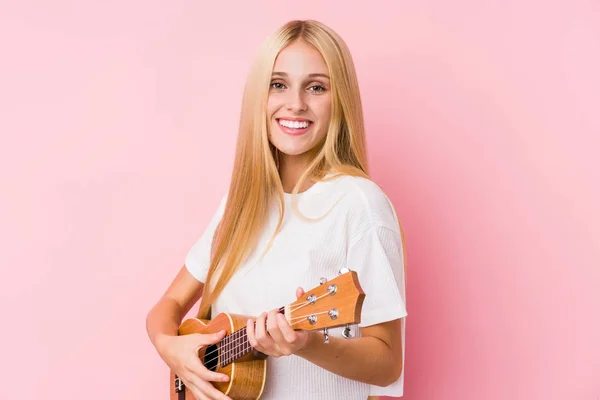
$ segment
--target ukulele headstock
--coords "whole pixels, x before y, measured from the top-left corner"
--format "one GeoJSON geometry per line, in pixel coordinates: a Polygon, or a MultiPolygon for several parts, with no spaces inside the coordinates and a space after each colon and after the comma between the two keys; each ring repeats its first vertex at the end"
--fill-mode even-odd
{"type": "Polygon", "coordinates": [[[292,327],[297,330],[317,330],[352,324],[360,324],[362,306],[365,296],[359,282],[357,273],[343,268],[339,276],[329,281],[321,277],[321,285],[305,292],[304,296],[287,306],[286,313],[292,327]]]}

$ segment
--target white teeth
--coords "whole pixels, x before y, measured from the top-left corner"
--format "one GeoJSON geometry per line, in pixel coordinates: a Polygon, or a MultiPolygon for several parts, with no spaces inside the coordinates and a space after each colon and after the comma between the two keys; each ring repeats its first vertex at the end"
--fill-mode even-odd
{"type": "Polygon", "coordinates": [[[299,129],[308,127],[310,123],[307,121],[301,121],[303,122],[297,121],[291,121],[280,119],[279,122],[281,125],[290,128],[299,129]]]}

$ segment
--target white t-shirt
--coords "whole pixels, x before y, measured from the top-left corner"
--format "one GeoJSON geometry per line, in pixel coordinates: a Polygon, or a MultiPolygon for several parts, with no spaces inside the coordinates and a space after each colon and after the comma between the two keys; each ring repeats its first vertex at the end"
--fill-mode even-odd
{"type": "MultiPolygon", "coordinates": [[[[251,256],[240,268],[211,308],[212,317],[221,312],[257,316],[262,312],[281,307],[296,300],[295,291],[298,285],[307,291],[319,285],[320,278],[334,279],[342,267],[356,271],[361,286],[366,296],[363,304],[360,325],[351,327],[354,337],[360,336],[360,328],[404,317],[407,313],[405,303],[404,250],[402,246],[401,233],[393,206],[381,188],[369,179],[347,176],[343,176],[327,182],[318,182],[297,196],[299,210],[306,216],[316,218],[331,210],[326,217],[314,222],[303,220],[291,208],[292,194],[284,194],[285,210],[282,228],[268,252],[259,260],[276,227],[279,212],[277,205],[273,206],[268,222],[251,256]]],[[[364,400],[369,396],[403,396],[404,371],[396,382],[386,387],[379,387],[341,377],[295,355],[267,359],[267,378],[261,400],[330,399],[364,400]]],[[[225,196],[205,231],[186,256],[185,263],[190,273],[201,282],[206,282],[212,237],[224,211],[225,196]]],[[[342,337],[343,327],[329,329],[329,337],[342,337]]],[[[402,345],[404,358],[405,320],[402,319],[402,345]]],[[[404,364],[404,359],[397,361],[404,364]]]]}

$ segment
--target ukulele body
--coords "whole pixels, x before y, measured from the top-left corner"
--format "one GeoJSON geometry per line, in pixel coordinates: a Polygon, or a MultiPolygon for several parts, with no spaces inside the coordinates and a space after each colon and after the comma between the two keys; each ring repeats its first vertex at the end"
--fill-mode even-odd
{"type": "MultiPolygon", "coordinates": [[[[207,369],[228,375],[230,379],[228,382],[209,382],[218,390],[235,400],[254,400],[259,399],[263,391],[266,377],[266,358],[249,353],[225,366],[221,366],[216,362],[206,362],[207,369]]],[[[225,330],[227,335],[245,327],[249,317],[226,313],[220,313],[211,321],[192,318],[185,320],[178,329],[178,335],[184,335],[197,333],[202,334],[210,334],[225,330]]],[[[170,400],[196,400],[191,391],[184,387],[182,391],[177,389],[175,374],[171,370],[170,385],[170,400]]],[[[209,345],[198,350],[198,355],[202,361],[207,353],[206,361],[211,360],[217,361],[221,359],[221,351],[216,351],[218,345],[209,345]]]]}

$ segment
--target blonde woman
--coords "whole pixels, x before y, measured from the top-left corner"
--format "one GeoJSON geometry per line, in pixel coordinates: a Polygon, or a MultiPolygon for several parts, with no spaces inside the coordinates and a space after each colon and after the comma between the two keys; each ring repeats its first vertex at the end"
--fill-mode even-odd
{"type": "Polygon", "coordinates": [[[248,340],[255,349],[267,355],[267,376],[261,399],[269,400],[320,399],[366,399],[372,395],[402,396],[403,389],[405,292],[403,235],[394,208],[383,191],[368,176],[361,98],[352,58],[344,41],[328,27],[316,21],[291,21],[283,26],[264,42],[248,78],[244,93],[234,167],[229,189],[202,235],[189,251],[184,265],[166,292],[148,314],[147,327],[149,337],[162,358],[199,400],[230,398],[215,389],[211,383],[227,381],[227,376],[204,367],[195,353],[199,347],[217,343],[224,335],[177,335],[177,329],[185,315],[200,298],[199,316],[216,315],[221,312],[255,316],[247,325],[248,340]],[[303,290],[318,286],[320,277],[333,278],[344,267],[356,271],[365,294],[361,323],[352,327],[352,336],[343,335],[343,328],[329,329],[329,343],[325,343],[323,332],[295,331],[276,309],[303,295],[303,290]]]}

